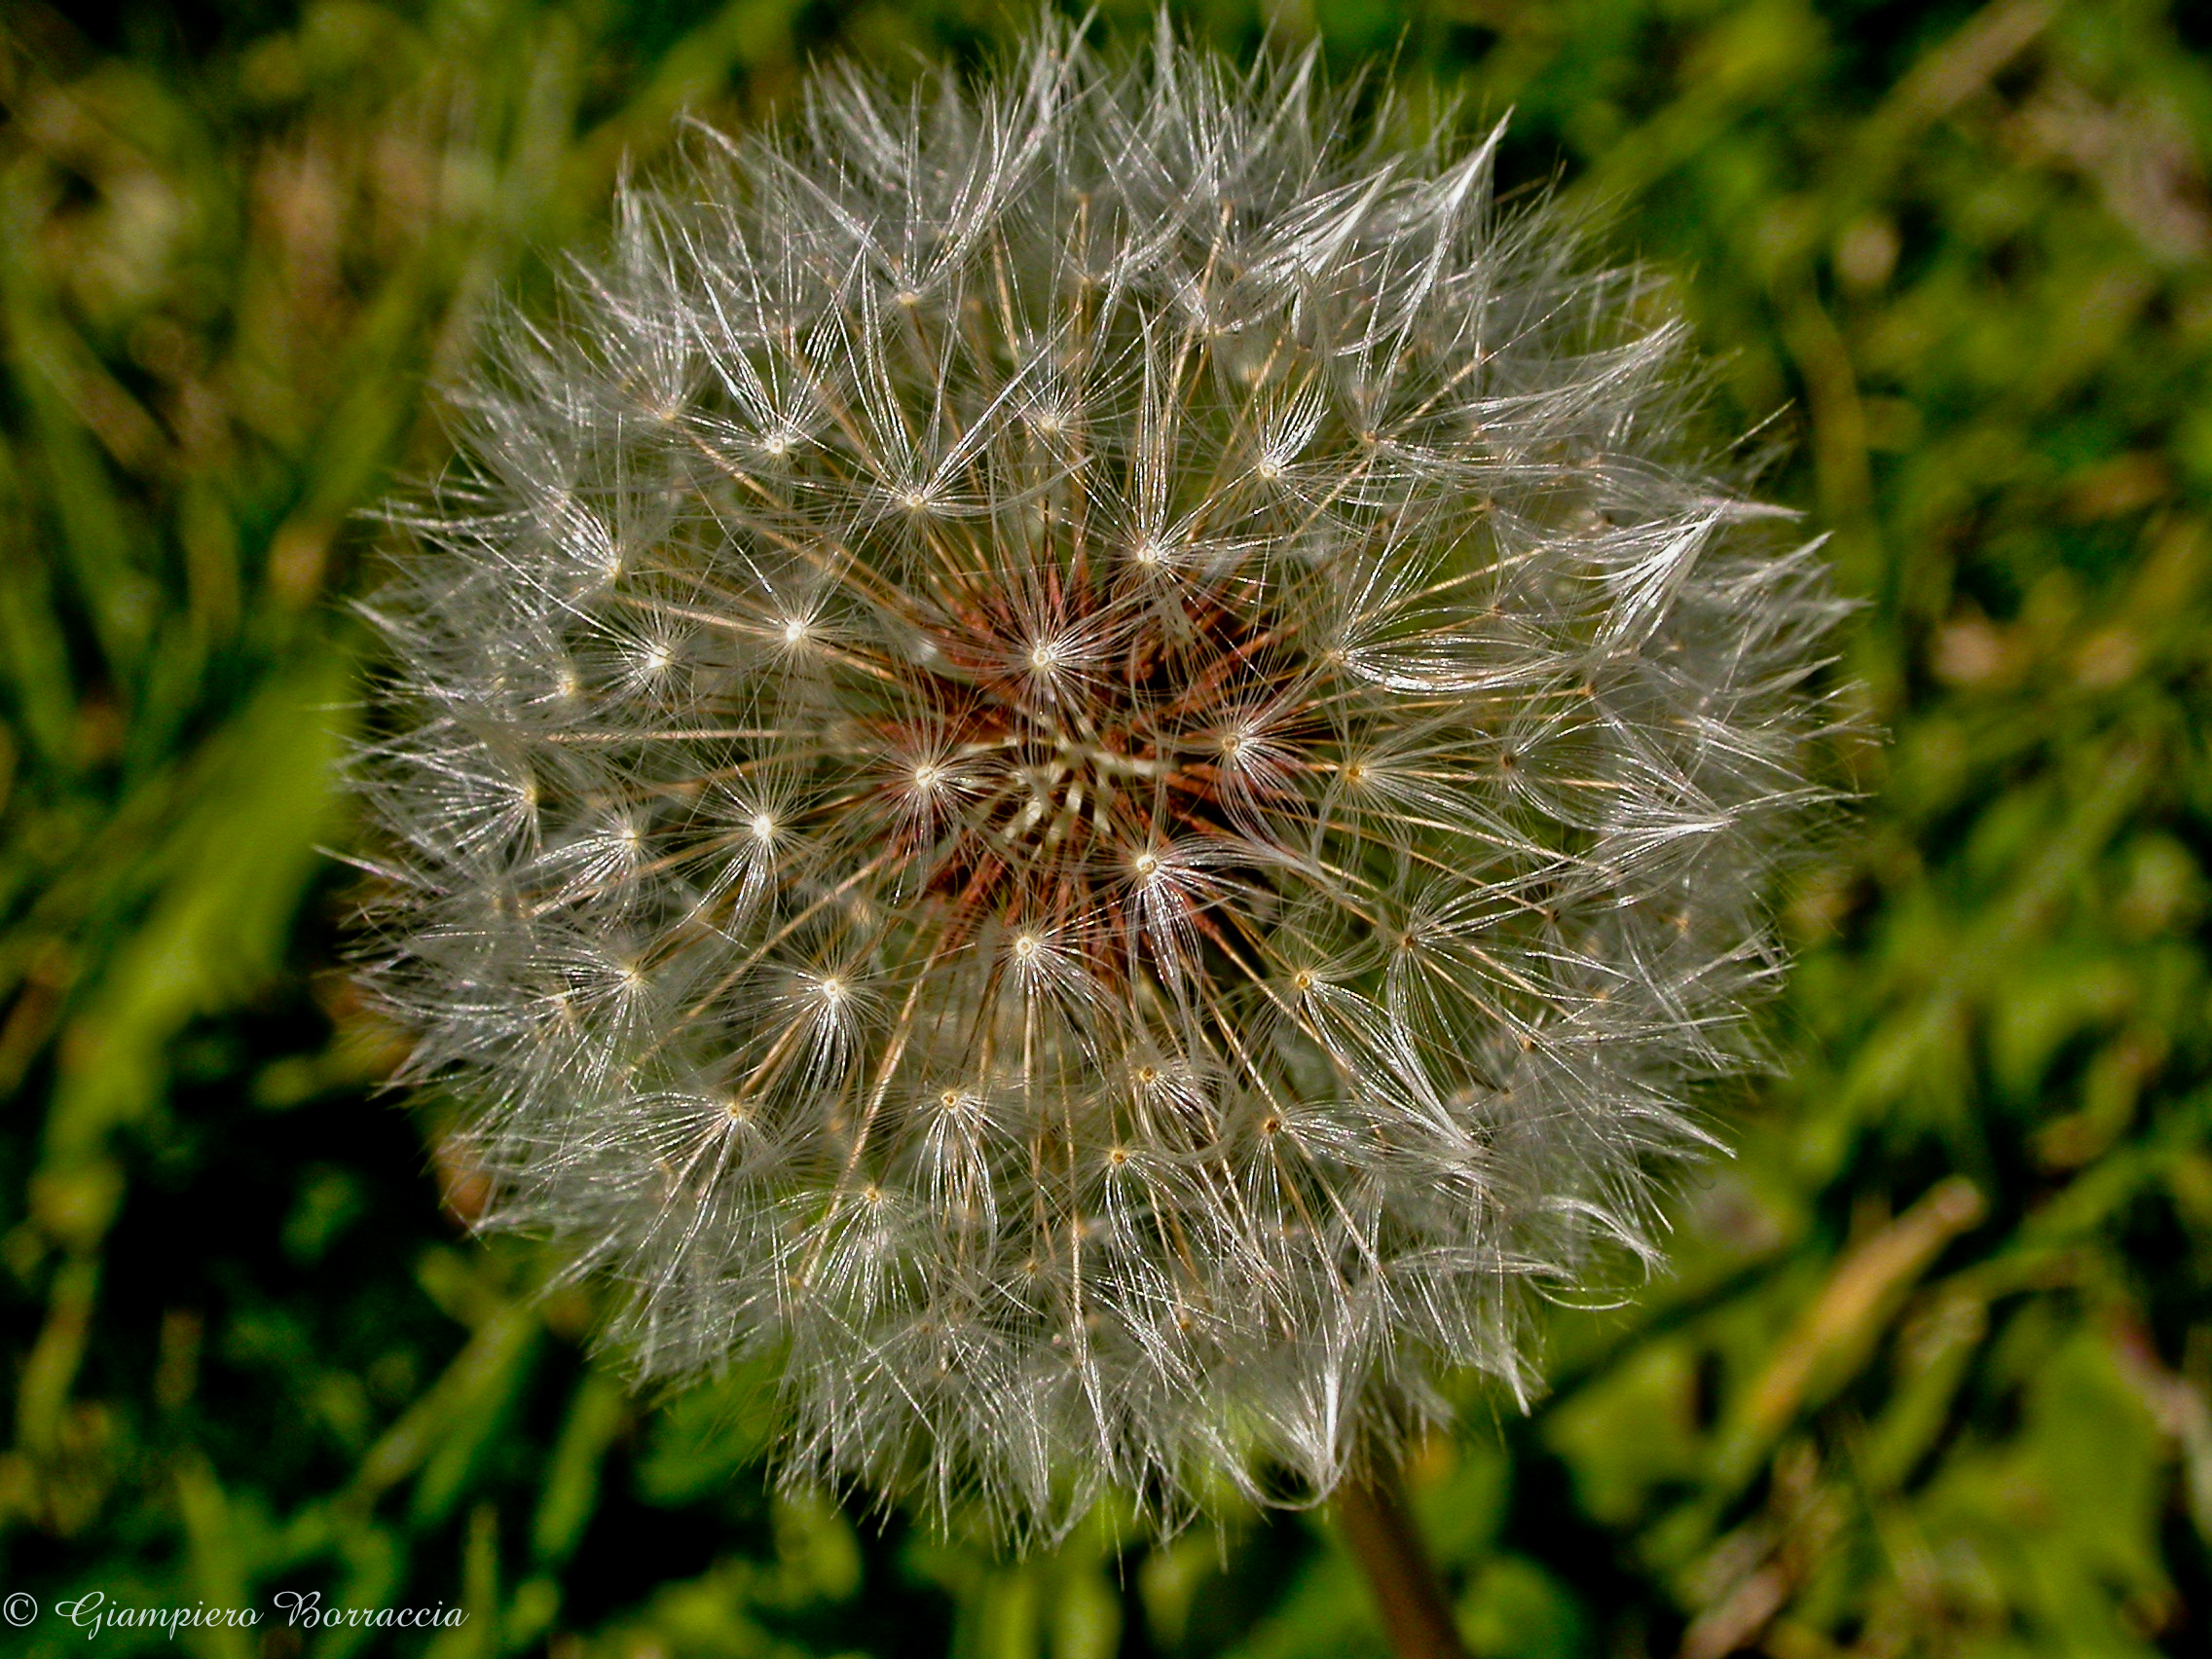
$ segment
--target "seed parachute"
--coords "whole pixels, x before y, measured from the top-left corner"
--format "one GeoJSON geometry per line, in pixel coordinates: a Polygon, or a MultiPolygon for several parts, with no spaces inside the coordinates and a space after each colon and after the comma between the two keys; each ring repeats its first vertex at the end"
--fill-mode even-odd
{"type": "Polygon", "coordinates": [[[1686,1103],[1691,1086],[1743,1060],[1746,1002],[1779,968],[1760,895],[1823,799],[1805,757],[1835,713],[1814,686],[1838,608],[1816,552],[1690,444],[1701,370],[1664,287],[1640,271],[1599,268],[1557,207],[1498,208],[1487,141],[1347,142],[1352,111],[1304,58],[1240,73],[1171,41],[1119,67],[1050,26],[997,75],[893,95],[848,71],[818,75],[788,130],[736,141],[699,130],[680,170],[621,191],[611,251],[577,266],[549,313],[505,318],[463,397],[454,475],[399,507],[393,577],[368,608],[390,645],[381,732],[357,769],[381,824],[364,977],[419,1042],[411,1069],[467,1103],[462,1146],[493,1189],[485,1224],[547,1236],[624,1292],[609,1337],[645,1376],[688,1378],[758,1353],[780,1357],[788,1467],[1048,1534],[1115,1484],[1170,1525],[1220,1493],[1310,1496],[1446,1409],[1432,1379],[1470,1366],[1530,1389],[1530,1296],[1579,1294],[1657,1256],[1658,1198],[1708,1140],[1686,1103]]]}

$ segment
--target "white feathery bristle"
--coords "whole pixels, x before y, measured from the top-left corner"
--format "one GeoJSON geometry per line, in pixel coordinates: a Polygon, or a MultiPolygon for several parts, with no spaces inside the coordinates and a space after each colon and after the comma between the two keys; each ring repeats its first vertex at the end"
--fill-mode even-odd
{"type": "Polygon", "coordinates": [[[1556,209],[1494,206],[1492,150],[1352,148],[1309,58],[1241,75],[1172,43],[1121,70],[1051,28],[996,79],[892,97],[848,73],[818,76],[789,134],[696,143],[681,175],[621,191],[612,252],[577,267],[556,315],[502,325],[467,396],[461,475],[399,516],[413,537],[372,611],[391,643],[386,733],[359,769],[387,838],[368,982],[419,1035],[416,1076],[451,1075],[472,1109],[465,1145],[495,1188],[487,1224],[546,1235],[628,1290],[611,1335],[644,1376],[692,1377],[762,1350],[782,1355],[789,1465],[1049,1534],[1115,1484],[1172,1525],[1210,1492],[1314,1494],[1444,1410],[1429,1378],[1468,1366],[1532,1388],[1528,1304],[1655,1259],[1665,1183],[1708,1145],[1685,1091],[1742,1057],[1744,1008],[1777,967],[1759,895],[1817,801],[1804,756],[1830,715],[1810,684],[1838,609],[1820,560],[1700,462],[1682,434],[1699,370],[1662,285],[1591,263],[1556,209]]]}

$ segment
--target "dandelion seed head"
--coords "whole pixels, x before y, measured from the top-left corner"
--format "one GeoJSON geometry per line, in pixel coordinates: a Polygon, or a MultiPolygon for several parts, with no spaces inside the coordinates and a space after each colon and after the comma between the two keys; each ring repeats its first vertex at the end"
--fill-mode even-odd
{"type": "Polygon", "coordinates": [[[473,1106],[469,1154],[493,1178],[485,1225],[548,1235],[621,1289],[609,1339],[645,1376],[689,1379],[756,1353],[780,1355],[789,1469],[1049,1534],[1119,1486],[1173,1526],[1213,1492],[1315,1494],[1446,1411],[1436,1378],[1472,1367],[1525,1398],[1537,1383],[1531,1305],[1655,1261],[1667,1184],[1711,1143],[1690,1103],[1699,1083],[1745,1060],[1745,1011],[1779,970],[1761,893],[1822,801],[1807,756],[1833,720],[1818,677],[1837,609],[1822,564],[1686,438],[1699,368],[1663,286],[1592,261],[1558,208],[1496,205],[1487,140],[1368,144],[1306,60],[1240,72],[1172,44],[1122,69],[1051,27],[996,76],[903,96],[828,70],[788,133],[699,145],[678,183],[620,192],[612,249],[572,285],[557,320],[501,323],[468,395],[462,464],[423,503],[375,614],[391,644],[382,735],[359,768],[386,840],[365,982],[418,1035],[412,1076],[445,1075],[473,1106]]]}

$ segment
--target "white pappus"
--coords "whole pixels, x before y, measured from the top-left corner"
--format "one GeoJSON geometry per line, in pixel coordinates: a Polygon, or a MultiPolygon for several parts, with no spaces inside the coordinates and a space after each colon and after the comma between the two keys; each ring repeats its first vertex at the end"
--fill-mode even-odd
{"type": "Polygon", "coordinates": [[[1807,749],[1836,719],[1816,682],[1838,607],[1818,555],[1689,445],[1700,367],[1663,284],[1596,264],[1556,208],[1496,206],[1487,142],[1347,143],[1348,107],[1302,57],[1241,73],[1170,40],[1121,68],[1049,25],[999,74],[895,96],[847,71],[817,74],[788,130],[735,141],[699,131],[678,172],[620,192],[611,251],[576,266],[550,314],[504,317],[465,395],[455,475],[391,515],[406,543],[369,611],[389,641],[381,733],[357,766],[382,832],[364,979],[419,1040],[410,1075],[452,1079],[494,1225],[547,1235],[625,1290],[611,1335],[643,1375],[685,1378],[764,1350],[781,1356],[788,1467],[1051,1533],[1114,1483],[1171,1525],[1218,1492],[1312,1495],[1445,1410],[1430,1379],[1468,1366],[1530,1389],[1529,1297],[1578,1293],[1655,1254],[1667,1180],[1709,1145],[1686,1091],[1743,1057],[1745,1007],[1780,966],[1760,896],[1821,801],[1807,749]]]}

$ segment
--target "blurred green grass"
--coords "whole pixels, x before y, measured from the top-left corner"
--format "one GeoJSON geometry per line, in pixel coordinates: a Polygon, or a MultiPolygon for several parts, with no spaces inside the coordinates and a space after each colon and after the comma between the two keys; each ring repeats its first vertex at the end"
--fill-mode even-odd
{"type": "MultiPolygon", "coordinates": [[[[261,1630],[179,1632],[206,1659],[382,1652],[661,1659],[751,1654],[1349,1655],[1382,1651],[1363,1589],[1322,1517],[1246,1517],[1154,1547],[1103,1517],[1054,1553],[1011,1563],[823,1498],[769,1494],[759,1380],[643,1401],[587,1359],[588,1295],[538,1296],[539,1262],[464,1239],[465,1177],[437,1163],[434,1124],[374,1090],[394,1052],[335,972],[346,884],[318,851],[351,832],[331,778],[363,646],[342,608],[376,542],[360,514],[400,471],[440,464],[434,398],[496,286],[536,287],[560,244],[592,233],[619,166],[649,164],[682,107],[739,124],[772,112],[813,53],[986,53],[1022,14],[945,0],[842,8],[779,0],[269,0],[64,17],[31,3],[0,9],[0,1292],[14,1439],[0,1458],[0,1592],[263,1607],[261,1630]],[[469,1621],[430,1636],[273,1629],[270,1599],[288,1588],[353,1604],[464,1605],[469,1621]]],[[[2212,1646],[2212,24],[2182,0],[1990,0],[1981,6],[1791,0],[1205,2],[1176,15],[1231,50],[1317,33],[1340,71],[1382,61],[1419,110],[1515,111],[1505,174],[1608,211],[1613,245],[1675,271],[1716,368],[1714,427],[1787,439],[1773,492],[1809,511],[1863,609],[1847,660],[1892,742],[1845,757],[1866,801],[1857,830],[1784,896],[1801,964],[1772,1020],[1778,1077],[1720,1109],[1743,1152],[1683,1202],[1677,1272],[1627,1309],[1554,1319],[1551,1394],[1528,1419],[1474,1391],[1461,1431],[1419,1456],[1411,1487],[1476,1654],[2188,1655],[2212,1646]]],[[[11,1641],[26,1655],[89,1649],[51,1613],[11,1641]]],[[[162,1632],[112,1631],[90,1651],[153,1649],[162,1632]]],[[[1114,4],[1099,26],[1141,31],[1147,8],[1114,4]]]]}

